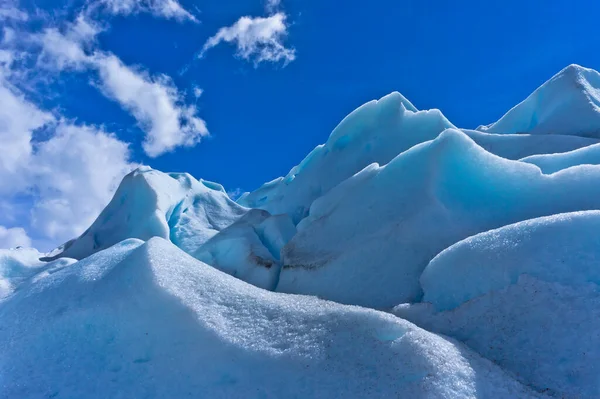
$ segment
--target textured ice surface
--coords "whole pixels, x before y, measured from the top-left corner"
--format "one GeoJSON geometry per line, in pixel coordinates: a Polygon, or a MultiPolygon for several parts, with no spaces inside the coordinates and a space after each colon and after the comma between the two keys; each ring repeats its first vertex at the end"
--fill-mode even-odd
{"type": "Polygon", "coordinates": [[[342,397],[469,398],[527,398],[532,393],[496,366],[455,341],[425,331],[390,314],[332,303],[308,297],[270,293],[235,279],[194,259],[163,239],[154,238],[145,243],[139,240],[127,240],[37,281],[6,299],[0,306],[0,321],[11,320],[0,327],[0,396],[6,398],[172,398],[195,397],[219,398],[342,397]]]}
{"type": "Polygon", "coordinates": [[[413,147],[383,167],[373,165],[349,179],[313,203],[309,216],[298,225],[298,233],[283,249],[283,265],[277,290],[283,292],[311,294],[339,302],[380,308],[391,307],[399,303],[419,300],[421,293],[419,278],[427,263],[443,249],[471,235],[525,219],[571,211],[600,208],[600,167],[572,168],[553,175],[543,175],[538,167],[522,162],[506,160],[486,152],[460,131],[450,129],[432,141],[413,147]]]}
{"type": "Polygon", "coordinates": [[[237,221],[210,239],[191,255],[198,259],[240,279],[259,287],[273,290],[277,284],[280,270],[280,253],[281,249],[295,233],[296,229],[288,215],[271,216],[266,210],[252,209],[237,221]]]}
{"type": "Polygon", "coordinates": [[[506,113],[499,121],[487,126],[480,126],[478,130],[491,133],[561,134],[600,138],[600,75],[597,71],[576,65],[570,65],[561,71],[541,86],[526,99],[506,113]]]}
{"type": "Polygon", "coordinates": [[[522,381],[557,397],[596,398],[600,396],[600,382],[597,371],[600,364],[600,228],[600,210],[552,216],[526,221],[474,236],[458,243],[444,251],[428,265],[421,279],[428,304],[404,305],[396,308],[395,313],[431,330],[450,335],[464,342],[484,356],[510,371],[522,381]]]}

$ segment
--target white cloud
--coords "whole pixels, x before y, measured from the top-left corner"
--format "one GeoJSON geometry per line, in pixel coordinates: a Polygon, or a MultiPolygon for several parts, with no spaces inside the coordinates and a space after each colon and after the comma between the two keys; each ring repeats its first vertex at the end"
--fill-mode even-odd
{"type": "Polygon", "coordinates": [[[18,227],[12,228],[7,228],[0,225],[0,249],[10,248],[14,248],[20,246],[27,247],[31,247],[32,243],[26,232],[23,228],[18,227]]]}
{"type": "Polygon", "coordinates": [[[135,14],[143,12],[148,12],[155,16],[170,19],[174,19],[180,21],[189,20],[197,23],[197,20],[191,13],[186,10],[175,0],[100,0],[93,4],[97,7],[101,7],[109,13],[117,15],[126,15],[135,14]]]}
{"type": "Polygon", "coordinates": [[[253,18],[246,16],[242,17],[230,27],[223,27],[213,36],[206,41],[199,56],[203,57],[206,51],[214,47],[223,42],[235,44],[236,48],[236,55],[248,61],[252,60],[257,65],[261,62],[276,62],[283,61],[285,65],[295,59],[295,50],[284,46],[283,40],[287,34],[286,15],[280,12],[267,17],[259,17],[253,18]]]}
{"type": "Polygon", "coordinates": [[[0,2],[0,21],[5,20],[12,20],[19,21],[23,22],[28,20],[28,14],[18,9],[12,2],[8,2],[4,3],[0,2]]]}
{"type": "Polygon", "coordinates": [[[183,105],[180,94],[167,76],[160,76],[154,79],[141,72],[132,69],[124,65],[116,56],[109,54],[97,54],[94,58],[94,64],[99,72],[101,89],[107,96],[116,100],[134,116],[146,134],[145,140],[143,144],[144,151],[152,158],[181,146],[192,146],[198,143],[202,137],[209,135],[204,121],[196,116],[197,111],[195,107],[183,105]]]}
{"type": "Polygon", "coordinates": [[[0,74],[0,191],[0,195],[21,189],[26,183],[26,176],[22,176],[22,169],[29,164],[32,150],[31,141],[33,131],[45,125],[53,120],[52,115],[42,111],[27,101],[22,94],[4,80],[0,74]]]}
{"type": "Polygon", "coordinates": [[[142,71],[131,68],[123,64],[119,58],[110,53],[96,52],[88,56],[82,47],[93,41],[94,34],[99,30],[83,20],[72,26],[63,35],[57,29],[49,29],[37,38],[43,48],[39,60],[40,65],[60,70],[67,69],[90,69],[98,72],[99,80],[97,85],[106,96],[118,102],[121,106],[132,114],[146,135],[143,144],[144,151],[151,157],[155,157],[183,146],[193,146],[209,134],[204,121],[197,116],[197,109],[193,106],[184,104],[182,96],[169,78],[163,75],[153,77],[142,71]]]}
{"type": "Polygon", "coordinates": [[[110,199],[122,177],[136,166],[129,162],[129,146],[112,135],[92,126],[78,126],[62,121],[56,127],[54,136],[50,140],[37,144],[31,167],[32,188],[37,198],[31,211],[31,224],[34,229],[50,239],[63,241],[81,234],[93,221],[110,199]]]}
{"type": "Polygon", "coordinates": [[[89,46],[95,41],[97,34],[101,32],[101,28],[89,20],[81,13],[74,23],[68,24],[63,34],[57,28],[49,28],[45,30],[40,34],[33,36],[34,40],[41,45],[42,51],[38,58],[38,65],[58,70],[71,69],[82,69],[89,64],[90,59],[84,50],[84,47],[89,46]]]}
{"type": "Polygon", "coordinates": [[[195,98],[200,98],[203,93],[203,89],[197,86],[194,86],[193,89],[193,94],[195,98]]]}
{"type": "Polygon", "coordinates": [[[54,68],[61,70],[69,68],[77,69],[81,69],[87,61],[88,57],[85,53],[80,43],[67,37],[62,34],[55,28],[45,30],[39,37],[43,49],[38,59],[39,66],[44,66],[54,68]]]}
{"type": "Polygon", "coordinates": [[[136,166],[129,161],[129,152],[127,144],[98,128],[86,126],[77,126],[63,120],[59,120],[31,103],[16,89],[0,76],[0,174],[0,225],[8,222],[18,228],[0,228],[0,247],[32,244],[26,237],[31,236],[38,242],[59,243],[80,234],[107,203],[123,175],[136,166]],[[33,132],[42,127],[49,130],[50,138],[42,142],[33,142],[33,132]]]}
{"type": "Polygon", "coordinates": [[[281,0],[267,0],[265,6],[265,8],[268,13],[272,13],[276,11],[279,7],[281,2],[281,0]]]}

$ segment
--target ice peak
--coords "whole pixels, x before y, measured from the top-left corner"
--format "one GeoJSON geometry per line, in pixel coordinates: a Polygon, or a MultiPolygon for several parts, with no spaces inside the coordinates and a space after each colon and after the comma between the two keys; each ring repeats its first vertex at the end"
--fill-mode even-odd
{"type": "Polygon", "coordinates": [[[477,130],[490,133],[504,133],[557,134],[600,138],[600,75],[596,70],[585,68],[576,64],[571,64],[563,69],[533,92],[530,96],[507,112],[501,119],[494,123],[486,126],[480,126],[477,130]]]}

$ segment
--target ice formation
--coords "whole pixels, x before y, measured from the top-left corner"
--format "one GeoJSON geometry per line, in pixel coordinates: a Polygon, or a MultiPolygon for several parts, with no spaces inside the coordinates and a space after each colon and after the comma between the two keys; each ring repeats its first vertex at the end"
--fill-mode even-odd
{"type": "Polygon", "coordinates": [[[578,65],[569,65],[535,91],[526,99],[506,113],[499,121],[487,126],[481,126],[477,129],[489,133],[517,133],[574,135],[578,136],[600,138],[600,74],[595,70],[584,68],[578,65]]]}
{"type": "Polygon", "coordinates": [[[85,233],[46,255],[30,249],[0,250],[0,398],[151,397],[362,397],[453,398],[600,397],[600,332],[600,74],[590,69],[569,65],[495,123],[473,130],[457,128],[437,110],[418,110],[398,92],[363,105],[346,117],[327,139],[287,174],[232,202],[221,185],[182,173],[163,173],[144,166],[125,177],[109,204],[85,233]]]}
{"type": "Polygon", "coordinates": [[[542,174],[539,168],[527,163],[507,160],[486,152],[460,131],[451,129],[444,132],[435,140],[418,145],[403,153],[383,167],[371,165],[314,202],[307,217],[298,226],[298,234],[283,248],[283,267],[277,290],[283,292],[306,293],[345,303],[380,308],[391,307],[398,303],[418,301],[421,294],[419,278],[424,268],[431,259],[446,247],[471,235],[525,219],[577,210],[600,209],[600,167],[564,171],[550,176],[542,174]]]}

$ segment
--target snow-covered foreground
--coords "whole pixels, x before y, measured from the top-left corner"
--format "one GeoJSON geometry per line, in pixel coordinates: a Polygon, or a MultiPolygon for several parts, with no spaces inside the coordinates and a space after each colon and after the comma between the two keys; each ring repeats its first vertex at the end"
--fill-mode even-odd
{"type": "Polygon", "coordinates": [[[196,260],[162,238],[153,238],[145,243],[131,238],[77,263],[59,273],[46,276],[7,299],[0,309],[1,320],[12,320],[0,329],[0,373],[6,397],[96,397],[100,398],[169,397],[361,397],[529,397],[532,393],[492,363],[456,341],[427,332],[402,319],[378,311],[340,305],[309,297],[271,293],[235,279],[196,260]]]}
{"type": "Polygon", "coordinates": [[[457,398],[600,397],[600,188],[600,75],[592,70],[569,65],[496,123],[473,130],[458,129],[437,110],[419,111],[398,92],[364,105],[345,118],[329,137],[286,175],[232,202],[219,184],[196,179],[188,174],[167,174],[144,167],[126,176],[110,203],[85,233],[46,255],[31,249],[0,250],[0,398],[156,397],[256,398],[307,397],[457,398]]]}

